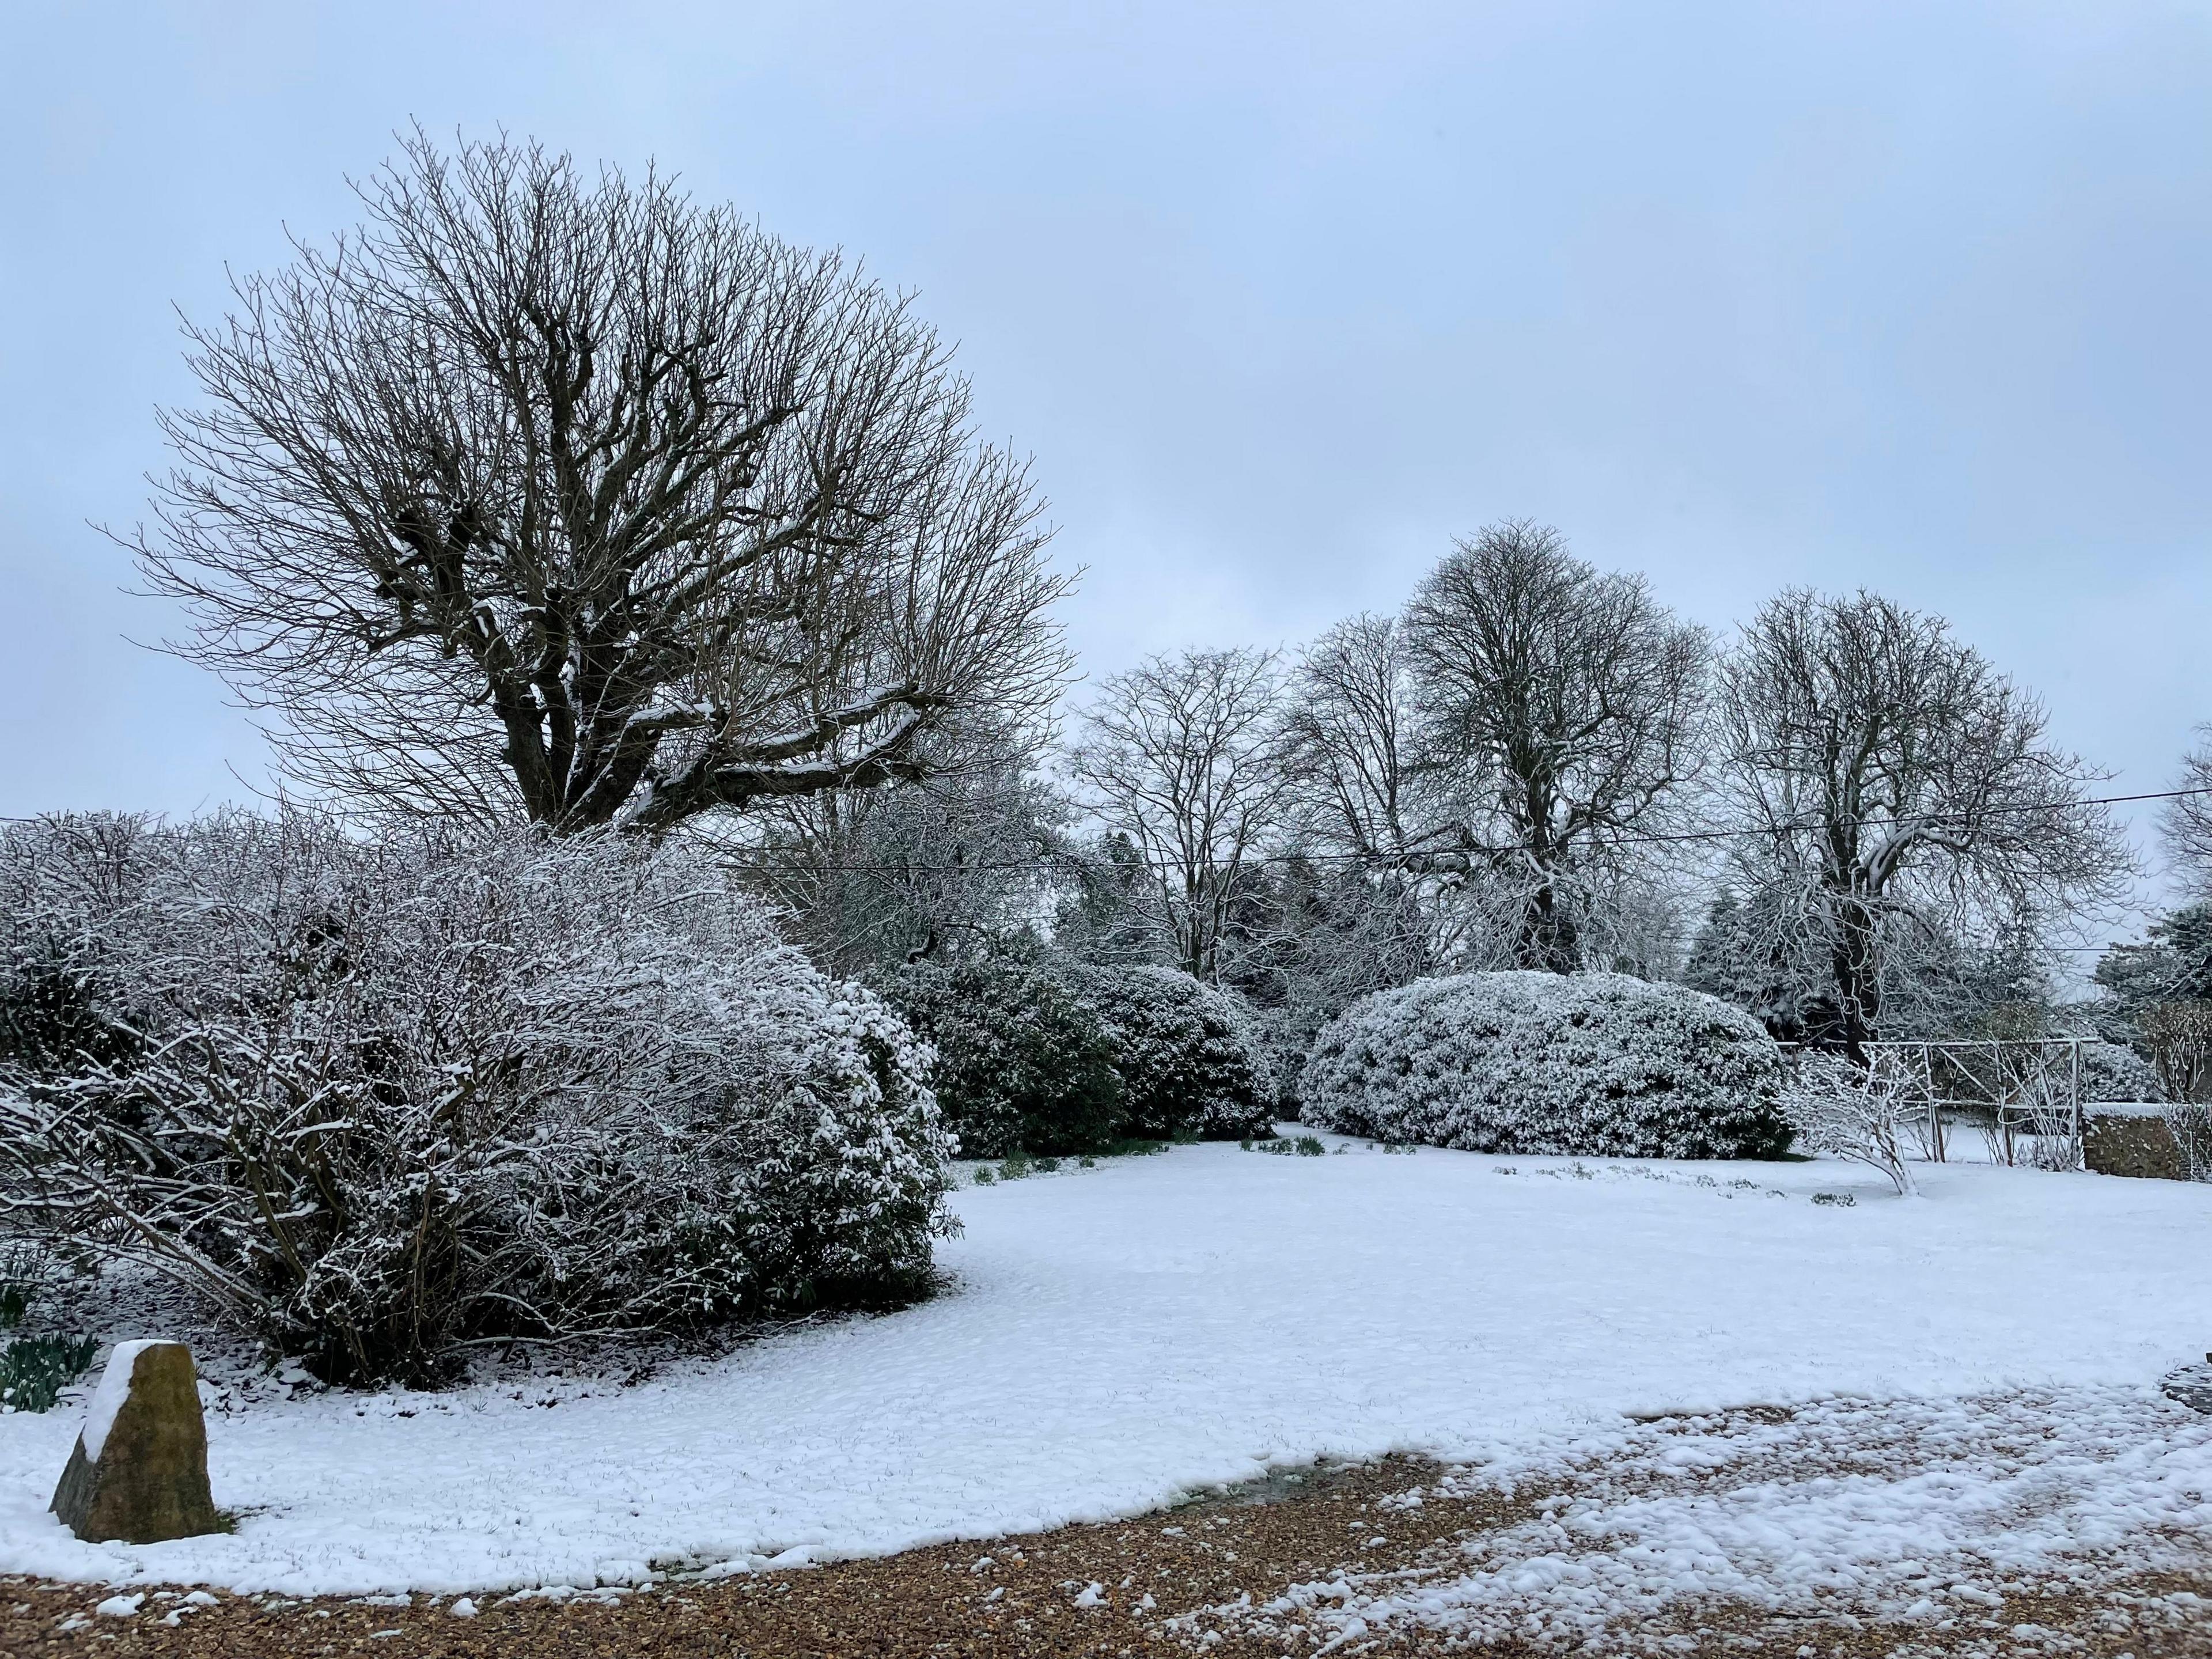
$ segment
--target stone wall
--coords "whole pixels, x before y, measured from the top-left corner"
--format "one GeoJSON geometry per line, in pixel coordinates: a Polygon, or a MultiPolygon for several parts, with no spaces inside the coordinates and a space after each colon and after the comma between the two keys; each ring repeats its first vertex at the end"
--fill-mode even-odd
{"type": "Polygon", "coordinates": [[[2082,1107],[2084,1165],[2091,1172],[2121,1176],[2180,1180],[2188,1179],[2188,1164],[2160,1106],[2105,1103],[2082,1107]]]}

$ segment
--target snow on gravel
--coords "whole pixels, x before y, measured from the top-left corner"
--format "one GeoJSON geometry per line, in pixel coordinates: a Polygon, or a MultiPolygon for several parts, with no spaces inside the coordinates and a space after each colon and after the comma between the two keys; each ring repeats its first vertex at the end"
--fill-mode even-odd
{"type": "Polygon", "coordinates": [[[1726,1603],[1796,1618],[1868,1613],[1909,1623],[1973,1619],[2001,1606],[2005,1591],[2090,1589],[2122,1572],[2203,1570],[2212,1550],[2212,1419],[2139,1388],[2092,1385],[1952,1400],[1830,1401],[1802,1407],[1784,1422],[1755,1413],[1620,1425],[1543,1445],[1401,1496],[1398,1506],[1494,1490],[1534,1500],[1537,1517],[1433,1551],[1422,1567],[1371,1575],[1344,1571],[1268,1601],[1200,1610],[1171,1621],[1195,1637],[1217,1627],[1274,1637],[1294,1626],[1328,1647],[1411,1624],[1474,1641],[1511,1636],[1576,1648],[1610,1632],[1633,1646],[1667,1650],[1673,1634],[1660,1620],[1685,1603],[1726,1603]]]}
{"type": "MultiPolygon", "coordinates": [[[[2212,1488],[2203,1422],[2157,1400],[2156,1379],[2212,1346],[2212,1187],[1958,1165],[1925,1169],[1925,1197],[1903,1200],[1845,1165],[1572,1164],[1437,1152],[1274,1158],[1217,1145],[959,1192],[966,1233],[943,1250],[957,1291],[902,1314],[800,1328],[623,1389],[601,1378],[407,1395],[257,1399],[209,1421],[215,1497],[241,1516],[235,1534],[137,1548],[76,1541],[45,1510],[82,1413],[0,1416],[0,1571],[301,1593],[443,1592],[629,1581],[672,1566],[781,1565],[1126,1515],[1278,1465],[1409,1449],[1504,1469],[1640,1433],[1623,1415],[1832,1400],[1936,1401],[1937,1426],[1972,1421],[1965,1396],[2055,1389],[2046,1419],[2088,1402],[2087,1435],[2136,1435],[2106,1500],[2089,1480],[2069,1524],[2129,1529],[2173,1509],[2143,1484],[2161,1455],[2172,1493],[2212,1488]]],[[[1844,1496],[1822,1525],[1856,1525],[1844,1496]]],[[[1540,1538],[1519,1546],[1532,1562],[1559,1552],[1540,1538]]],[[[1969,1453],[1960,1480],[1996,1478],[1969,1453]]]]}

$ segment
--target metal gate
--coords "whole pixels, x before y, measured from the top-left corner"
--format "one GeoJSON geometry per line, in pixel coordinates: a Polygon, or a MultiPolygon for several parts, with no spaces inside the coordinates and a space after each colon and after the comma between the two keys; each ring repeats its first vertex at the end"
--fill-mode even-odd
{"type": "Polygon", "coordinates": [[[2057,1037],[2044,1039],[1890,1041],[1866,1044],[1869,1069],[1898,1086],[1899,1097],[1911,1104],[1899,1121],[1915,1134],[1927,1159],[1947,1162],[1952,1133],[1962,1121],[1981,1131],[1993,1161],[2072,1169],[2081,1167],[2082,1133],[2082,1052],[2087,1038],[2057,1037]]]}

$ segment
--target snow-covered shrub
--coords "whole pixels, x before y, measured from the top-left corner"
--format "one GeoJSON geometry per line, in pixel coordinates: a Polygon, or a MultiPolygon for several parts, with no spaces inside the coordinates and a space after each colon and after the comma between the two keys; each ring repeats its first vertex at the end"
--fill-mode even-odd
{"type": "Polygon", "coordinates": [[[1233,1139],[1268,1132],[1275,1101],[1270,1066],[1249,1015],[1239,1000],[1176,969],[1149,966],[1093,966],[1073,969],[1073,982],[1081,1000],[1093,1012],[1107,1037],[1121,1085],[1125,1134],[1160,1139],[1233,1139]]]}
{"type": "Polygon", "coordinates": [[[1267,1060],[1241,1000],[1170,969],[1080,965],[1051,954],[1042,957],[908,966],[886,981],[886,993],[938,1053],[933,1079],[946,1121],[968,1155],[997,1158],[1017,1152],[1058,1157],[1101,1150],[1119,1138],[1231,1138],[1265,1132],[1273,1100],[1267,1060]]]}
{"type": "Polygon", "coordinates": [[[1112,1051],[1096,1015],[1047,963],[995,957],[945,965],[927,962],[909,965],[888,979],[884,992],[937,1054],[932,1081],[947,1128],[957,1135],[963,1156],[998,1159],[1017,1152],[1056,1157],[1101,1151],[1121,1133],[1124,1111],[1112,1051]]]}
{"type": "Polygon", "coordinates": [[[763,908],[684,850],[623,841],[456,840],[428,830],[363,845],[307,813],[228,816],[175,828],[118,820],[42,822],[0,836],[0,963],[20,988],[22,963],[74,989],[64,1036],[0,1055],[0,1212],[33,1233],[141,1261],[198,1290],[267,1340],[335,1378],[434,1380],[473,1345],[701,1323],[743,1315],[907,1298],[927,1285],[932,1235],[943,1231],[945,1141],[926,1080],[927,1050],[878,999],[825,978],[777,938],[763,908]],[[70,1030],[94,1034],[72,1054],[58,1046],[70,1030]]]}
{"type": "Polygon", "coordinates": [[[1880,1061],[1865,1070],[1837,1055],[1810,1051],[1799,1056],[1781,1096],[1781,1109],[1803,1149],[1863,1163],[1881,1171],[1902,1194],[1917,1190],[1907,1163],[1905,1139],[1907,1124],[1925,1119],[1927,1094],[1908,1066],[1880,1061]]]}
{"type": "Polygon", "coordinates": [[[0,1071],[37,1074],[93,1063],[116,1065],[137,1051],[139,1041],[127,1019],[112,951],[88,933],[86,918],[110,913],[125,902],[141,875],[140,852],[147,826],[137,818],[101,815],[47,821],[0,831],[0,1071]]]}
{"type": "Polygon", "coordinates": [[[1364,998],[1321,1032],[1301,1081],[1305,1122],[1343,1133],[1483,1152],[1692,1158],[1773,1157],[1787,1148],[1789,1131],[1773,1105],[1784,1073],[1780,1050],[1756,1019],[1741,1009],[1687,988],[1609,974],[1560,975],[1517,970],[1425,980],[1364,998]]]}
{"type": "Polygon", "coordinates": [[[2155,1067],[2122,1044],[2099,1041],[2082,1043],[2080,1052],[2079,1098],[2083,1102],[2164,1103],[2169,1097],[2155,1067]]]}

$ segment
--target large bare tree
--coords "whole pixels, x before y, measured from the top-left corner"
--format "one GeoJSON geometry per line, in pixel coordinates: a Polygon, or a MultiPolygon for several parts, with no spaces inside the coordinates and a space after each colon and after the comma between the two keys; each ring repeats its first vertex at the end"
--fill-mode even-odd
{"type": "Polygon", "coordinates": [[[1743,883],[1761,896],[1770,937],[1746,945],[1779,963],[1814,960],[1827,982],[1808,1034],[1857,1055],[1883,1028],[1882,985],[1893,956],[1963,932],[2028,928],[2116,896],[2132,865],[2108,812],[2088,799],[2098,774],[2050,741],[2044,707],[1951,634],[1945,622],[1868,592],[1837,598],[1793,589],[1765,605],[1723,659],[1718,677],[1723,799],[1741,837],[1731,843],[1743,883]]]}
{"type": "Polygon", "coordinates": [[[273,273],[236,279],[233,314],[187,331],[204,404],[164,415],[178,465],[157,489],[158,529],[134,541],[153,586],[186,602],[198,628],[177,649],[218,671],[268,721],[289,767],[307,782],[386,811],[530,820],[563,832],[614,823],[659,831],[714,811],[921,776],[963,711],[1017,721],[1055,696],[1066,659],[1048,611],[1064,583],[1044,565],[1038,503],[1022,464],[975,440],[967,389],[933,331],[843,259],[787,246],[723,207],[702,207],[660,177],[583,176],[568,159],[505,141],[442,154],[419,134],[360,191],[367,222],[273,273]]]}
{"type": "Polygon", "coordinates": [[[1280,690],[1276,657],[1272,652],[1238,648],[1152,658],[1103,683],[1066,756],[1066,769],[1081,799],[1109,831],[1125,836],[1143,865],[1142,892],[1176,960],[1186,971],[1209,981],[1218,977],[1233,921],[1257,884],[1261,860],[1282,821],[1286,799],[1278,735],[1280,690]]]}
{"type": "Polygon", "coordinates": [[[1584,941],[1589,919],[1697,770],[1709,643],[1703,630],[1674,619],[1639,576],[1601,572],[1571,555],[1556,530],[1510,520],[1466,538],[1419,586],[1405,615],[1407,646],[1422,711],[1422,760],[1447,808],[1413,851],[1422,868],[1457,869],[1486,882],[1510,933],[1511,957],[1522,967],[1568,972],[1590,965],[1584,941]]]}

